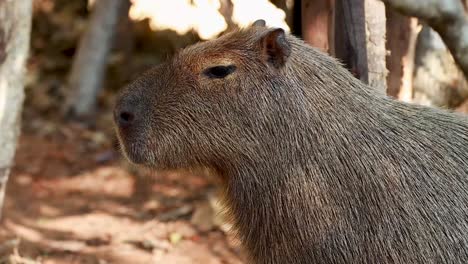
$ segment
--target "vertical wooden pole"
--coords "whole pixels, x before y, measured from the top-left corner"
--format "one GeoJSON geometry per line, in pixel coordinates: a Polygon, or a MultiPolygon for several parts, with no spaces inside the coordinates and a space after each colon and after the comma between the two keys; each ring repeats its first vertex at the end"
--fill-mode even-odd
{"type": "Polygon", "coordinates": [[[332,21],[333,21],[334,0],[302,0],[301,2],[302,6],[301,10],[302,20],[302,36],[305,41],[311,45],[320,49],[325,52],[330,52],[331,44],[330,45],[333,30],[331,26],[333,25],[332,21]]]}
{"type": "Polygon", "coordinates": [[[387,57],[387,67],[389,71],[387,78],[387,94],[393,97],[398,97],[401,88],[403,83],[404,59],[408,54],[411,31],[410,24],[411,18],[402,15],[391,9],[386,9],[387,20],[386,24],[387,32],[387,39],[386,46],[389,53],[387,57]]]}
{"type": "Polygon", "coordinates": [[[378,0],[364,0],[365,9],[366,37],[367,66],[368,70],[368,84],[373,87],[385,93],[387,89],[387,77],[386,58],[387,54],[386,47],[386,16],[384,3],[378,0]]]}
{"type": "Polygon", "coordinates": [[[362,81],[384,92],[386,91],[386,60],[385,37],[386,33],[385,26],[385,6],[379,0],[335,0],[335,24],[334,28],[335,34],[335,44],[334,55],[341,60],[350,71],[358,78],[362,81]]]}

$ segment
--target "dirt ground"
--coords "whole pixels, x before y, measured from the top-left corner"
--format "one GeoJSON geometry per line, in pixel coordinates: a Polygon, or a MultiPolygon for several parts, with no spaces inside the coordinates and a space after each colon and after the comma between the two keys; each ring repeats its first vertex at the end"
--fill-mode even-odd
{"type": "Polygon", "coordinates": [[[193,174],[181,172],[157,172],[135,167],[124,160],[117,149],[116,141],[110,133],[92,131],[75,124],[59,126],[41,124],[41,132],[36,131],[33,126],[26,130],[20,140],[16,160],[7,189],[6,202],[0,227],[0,263],[57,263],[183,263],[215,264],[219,263],[242,264],[237,239],[228,235],[227,228],[221,224],[210,202],[215,185],[213,179],[203,173],[193,174]]]}

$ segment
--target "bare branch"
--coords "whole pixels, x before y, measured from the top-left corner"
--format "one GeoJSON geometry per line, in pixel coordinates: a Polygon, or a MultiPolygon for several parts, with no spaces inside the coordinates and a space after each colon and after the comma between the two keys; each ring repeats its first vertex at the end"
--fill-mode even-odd
{"type": "Polygon", "coordinates": [[[382,0],[387,6],[391,7],[404,14],[410,16],[418,17],[419,19],[423,20],[436,31],[437,31],[452,54],[455,60],[462,70],[465,76],[468,76],[468,20],[465,14],[465,9],[461,0],[456,0],[382,0]]]}

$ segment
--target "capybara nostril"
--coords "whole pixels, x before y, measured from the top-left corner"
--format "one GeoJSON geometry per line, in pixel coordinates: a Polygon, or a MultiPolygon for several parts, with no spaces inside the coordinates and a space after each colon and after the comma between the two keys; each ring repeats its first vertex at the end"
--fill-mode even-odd
{"type": "Polygon", "coordinates": [[[131,126],[134,120],[135,120],[135,116],[132,112],[128,111],[121,111],[118,115],[118,122],[119,126],[123,128],[131,126]]]}

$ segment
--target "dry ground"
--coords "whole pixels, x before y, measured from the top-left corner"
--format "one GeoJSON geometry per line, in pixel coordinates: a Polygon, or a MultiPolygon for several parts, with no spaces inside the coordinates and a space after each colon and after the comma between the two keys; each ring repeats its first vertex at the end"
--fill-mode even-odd
{"type": "Polygon", "coordinates": [[[5,207],[0,227],[0,263],[175,263],[179,264],[191,263],[210,264],[225,263],[240,264],[238,243],[217,225],[207,198],[214,188],[213,180],[203,174],[196,175],[179,172],[159,173],[131,166],[121,158],[110,135],[87,130],[77,125],[55,127],[51,125],[40,133],[31,128],[21,136],[15,164],[8,186],[5,207]]]}

